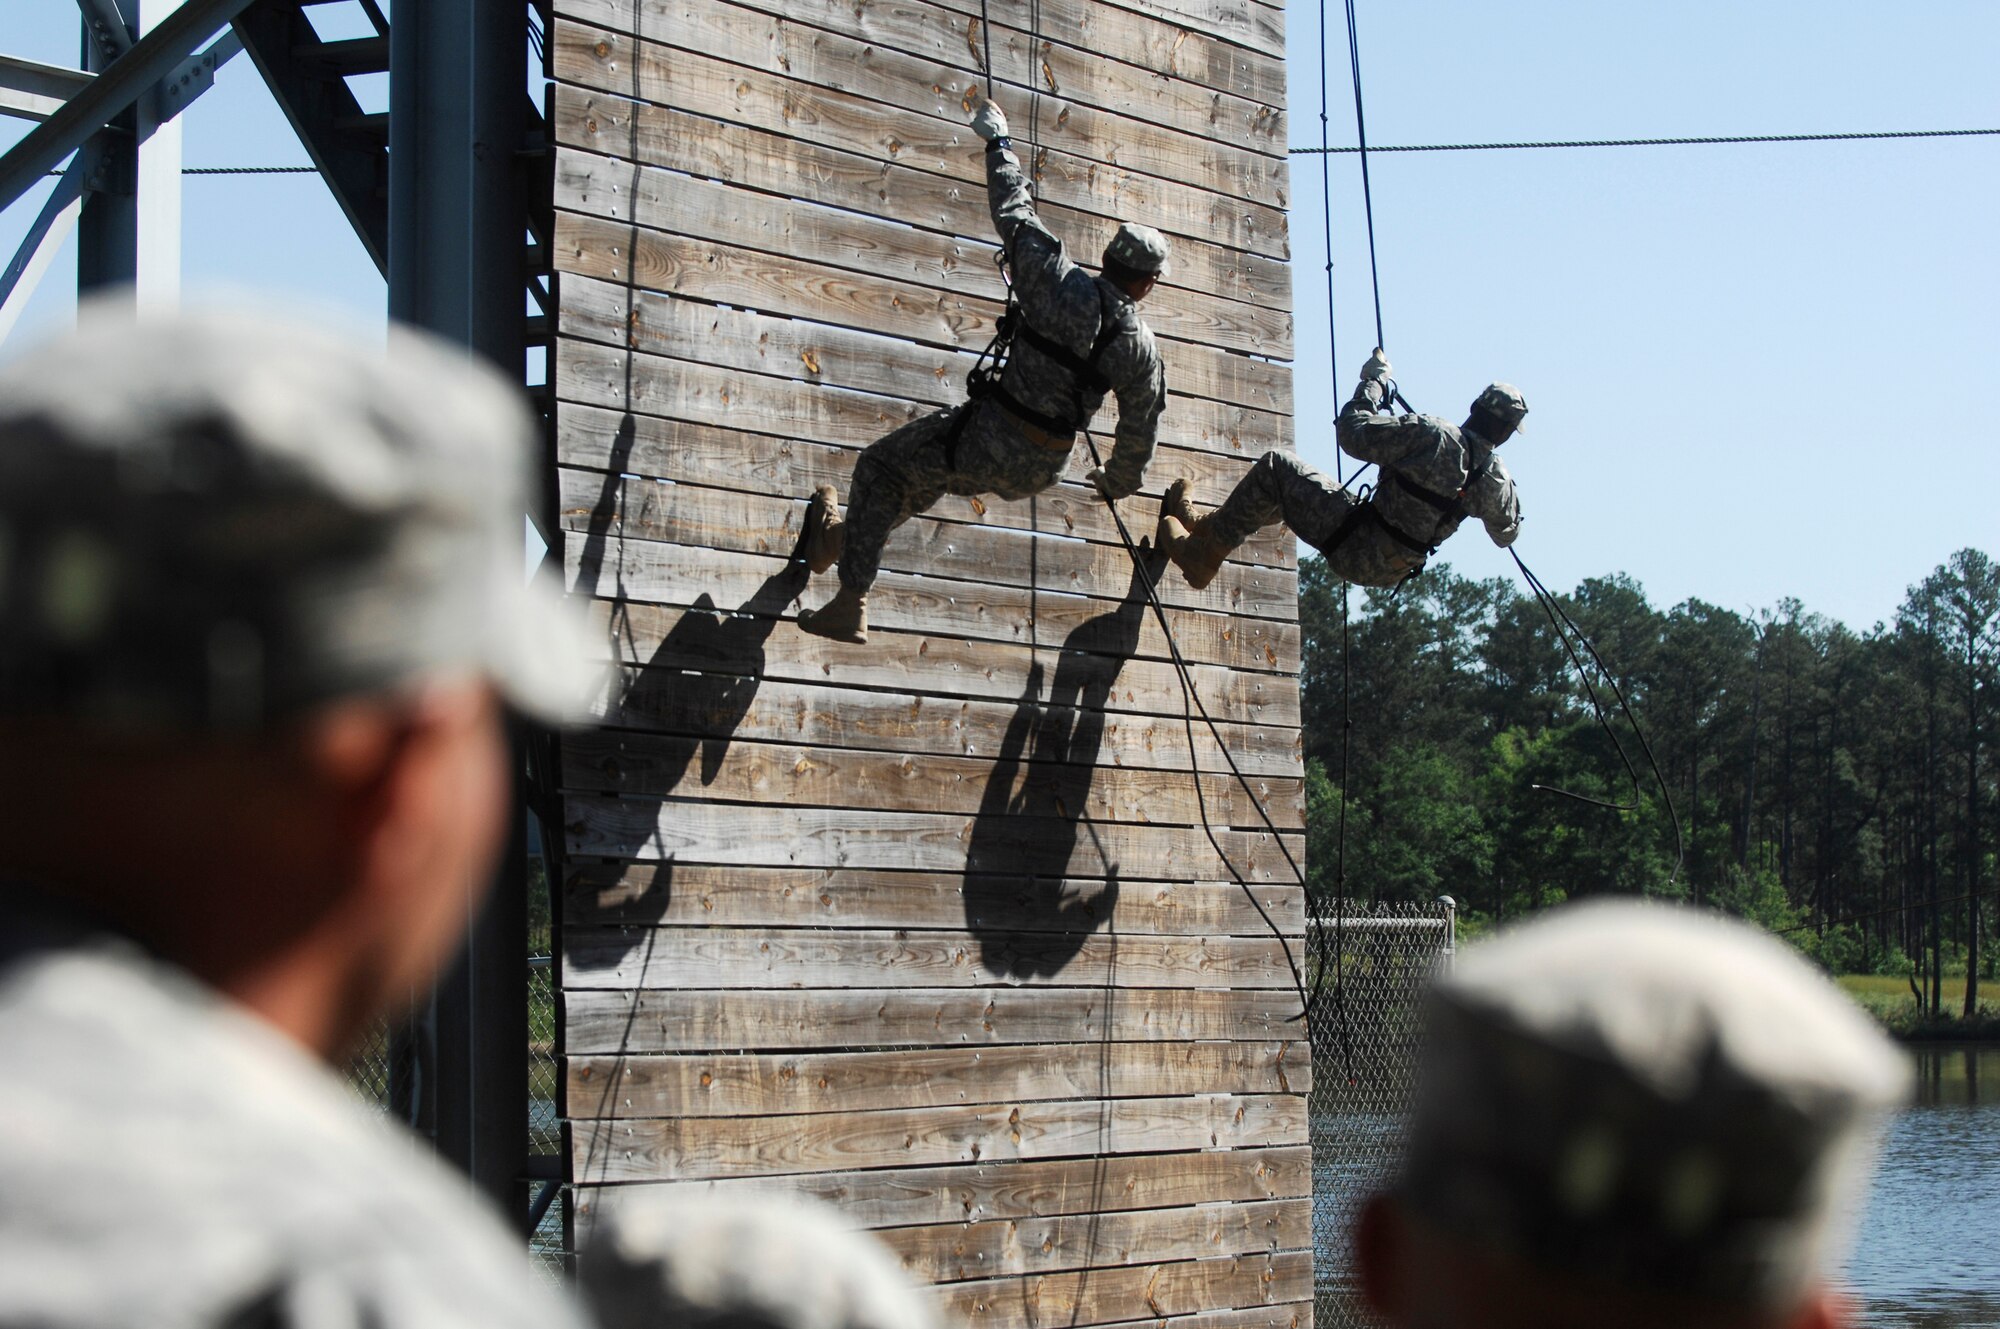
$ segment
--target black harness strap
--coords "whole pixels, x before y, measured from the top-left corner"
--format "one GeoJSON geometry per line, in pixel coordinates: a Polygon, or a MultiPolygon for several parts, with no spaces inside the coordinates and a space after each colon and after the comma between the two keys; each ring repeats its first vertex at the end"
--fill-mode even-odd
{"type": "Polygon", "coordinates": [[[1023,403],[1002,384],[992,385],[990,393],[1007,411],[1052,436],[1072,435],[1072,440],[1079,427],[1074,421],[1039,411],[1023,403]]]}
{"type": "Polygon", "coordinates": [[[1019,337],[1044,355],[1061,365],[1077,378],[1079,385],[1102,393],[1111,391],[1111,384],[1098,367],[1100,360],[1114,339],[1124,330],[1125,319],[1113,317],[1103,304],[1103,293],[1100,287],[1101,329],[1086,358],[1080,356],[1024,321],[1018,331],[1019,337]]]}
{"type": "MultiPolygon", "coordinates": [[[[1101,281],[1095,286],[1100,303],[1100,329],[1087,355],[1081,356],[1031,325],[1010,290],[1010,303],[996,325],[995,337],[967,378],[967,394],[972,401],[993,396],[1012,414],[1051,435],[1073,434],[1087,425],[1091,414],[1083,406],[1084,391],[1109,392],[1111,385],[1098,366],[1106,352],[1129,325],[1128,311],[1114,309],[1101,281]],[[1067,370],[1077,382],[1072,413],[1066,417],[1029,407],[1002,385],[1011,346],[1017,337],[1067,370]]],[[[947,463],[953,465],[957,430],[947,436],[947,463]]]]}
{"type": "Polygon", "coordinates": [[[1405,533],[1390,523],[1375,505],[1371,495],[1360,499],[1325,542],[1318,546],[1323,556],[1330,556],[1365,523],[1372,522],[1399,544],[1413,552],[1427,556],[1435,552],[1433,547],[1405,533]]]}

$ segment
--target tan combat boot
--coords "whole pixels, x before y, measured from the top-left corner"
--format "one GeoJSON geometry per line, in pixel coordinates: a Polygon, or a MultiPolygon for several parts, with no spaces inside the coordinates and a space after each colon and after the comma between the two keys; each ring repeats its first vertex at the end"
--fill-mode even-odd
{"type": "Polygon", "coordinates": [[[831,640],[853,644],[865,644],[867,640],[866,597],[843,586],[827,604],[818,610],[802,610],[798,616],[799,627],[805,632],[831,640]]]}
{"type": "Polygon", "coordinates": [[[796,557],[802,558],[813,574],[823,573],[833,566],[844,550],[844,521],[839,513],[837,492],[832,485],[823,485],[816,488],[811,497],[804,518],[796,557]]]}
{"type": "Polygon", "coordinates": [[[1230,550],[1210,533],[1210,517],[1197,517],[1187,497],[1187,481],[1175,480],[1163,499],[1155,540],[1156,545],[1181,571],[1190,588],[1201,591],[1213,580],[1230,550]]]}

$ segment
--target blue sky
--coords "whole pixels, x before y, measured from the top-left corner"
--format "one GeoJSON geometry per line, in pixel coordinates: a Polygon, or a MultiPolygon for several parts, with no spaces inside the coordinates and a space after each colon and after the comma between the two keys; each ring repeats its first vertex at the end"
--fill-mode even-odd
{"type": "MultiPolygon", "coordinates": [[[[1458,419],[1479,386],[1497,377],[1520,385],[1533,408],[1526,433],[1503,452],[1524,490],[1523,558],[1553,587],[1614,570],[1633,574],[1659,606],[1695,596],[1741,611],[1789,595],[1859,628],[1892,614],[1907,586],[1967,544],[2000,553],[1997,393],[2000,388],[2000,138],[1947,141],[1392,155],[1370,157],[1387,341],[1404,390],[1418,408],[1458,419]]],[[[1373,144],[2000,127],[2000,5],[1460,3],[1360,0],[1360,33],[1369,135],[1373,144]]],[[[1328,368],[1318,160],[1292,159],[1299,449],[1315,465],[1333,464],[1330,421],[1374,339],[1359,169],[1351,155],[1331,162],[1338,377],[1328,368]]],[[[1295,146],[1319,143],[1318,6],[1295,3],[1289,11],[1291,130],[1295,146]]],[[[1352,145],[1355,125],[1341,7],[1333,7],[1328,45],[1331,141],[1352,145]]],[[[1514,578],[1512,563],[1469,528],[1445,552],[1462,573],[1514,578]]]]}
{"type": "MultiPolygon", "coordinates": [[[[1694,595],[1742,611],[1788,595],[1861,628],[1892,613],[1907,586],[1966,544],[2000,554],[1996,401],[2000,383],[2000,139],[1849,144],[1391,155],[1371,158],[1388,346],[1406,392],[1419,408],[1454,417],[1489,378],[1518,383],[1534,408],[1527,433],[1506,448],[1528,515],[1520,551],[1552,586],[1618,570],[1635,576],[1660,606],[1694,595]]],[[[1360,20],[1370,137],[1375,144],[2000,126],[1999,4],[1636,4],[1362,0],[1360,20]]],[[[185,187],[185,272],[190,294],[243,288],[380,317],[383,283],[320,185],[310,177],[192,177],[185,187]]],[[[1328,366],[1317,160],[1293,159],[1300,450],[1331,469],[1331,421],[1373,339],[1358,164],[1350,155],[1331,161],[1338,372],[1328,366]]],[[[241,56],[188,115],[188,165],[293,164],[305,157],[241,56]]],[[[75,10],[59,0],[0,0],[0,50],[63,63],[75,60],[75,10]]],[[[1318,6],[1290,9],[1292,132],[1296,145],[1319,142],[1318,6]]],[[[1353,115],[1340,7],[1331,14],[1330,138],[1353,143],[1353,115]]],[[[71,260],[62,259],[10,345],[68,319],[71,260]]],[[[1446,551],[1462,573],[1513,577],[1513,566],[1472,528],[1446,551]]],[[[33,212],[22,204],[0,215],[0,244],[8,254],[33,212]]],[[[0,144],[26,127],[0,120],[0,144]]]]}

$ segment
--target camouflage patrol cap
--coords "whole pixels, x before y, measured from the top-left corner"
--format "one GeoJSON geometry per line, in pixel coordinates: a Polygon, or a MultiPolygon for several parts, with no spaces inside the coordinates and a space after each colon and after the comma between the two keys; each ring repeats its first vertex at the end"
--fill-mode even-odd
{"type": "Polygon", "coordinates": [[[1103,260],[1106,265],[1116,265],[1144,275],[1164,275],[1170,256],[1168,241],[1162,233],[1151,227],[1126,222],[1121,224],[1104,251],[1103,260]]]}
{"type": "Polygon", "coordinates": [[[1472,412],[1489,414],[1511,425],[1518,432],[1523,430],[1523,420],[1529,411],[1524,396],[1515,386],[1504,382],[1495,382],[1488,385],[1477,397],[1471,407],[1472,412]]]}
{"type": "Polygon", "coordinates": [[[325,701],[387,689],[417,677],[458,671],[488,676],[516,705],[552,720],[583,701],[582,637],[552,591],[525,584],[524,517],[530,500],[533,426],[516,389],[460,352],[423,334],[391,329],[386,349],[256,312],[146,315],[86,309],[77,330],[0,369],[0,711],[132,732],[254,729],[325,701]]]}
{"type": "Polygon", "coordinates": [[[799,1199],[642,1192],[619,1196],[582,1250],[577,1283],[603,1329],[933,1329],[938,1317],[886,1248],[872,1236],[851,1229],[831,1206],[799,1199]]]}
{"type": "Polygon", "coordinates": [[[1847,1201],[1865,1180],[1883,1111],[1903,1100],[1910,1075],[1903,1057],[1855,1006],[1790,948],[1750,927],[1705,912],[1619,900],[1566,907],[1473,947],[1432,993],[1418,1105],[1401,1193],[1408,1206],[1459,1237],[1542,1269],[1628,1290],[1679,1293],[1768,1309],[1794,1302],[1817,1276],[1830,1276],[1847,1201]]]}

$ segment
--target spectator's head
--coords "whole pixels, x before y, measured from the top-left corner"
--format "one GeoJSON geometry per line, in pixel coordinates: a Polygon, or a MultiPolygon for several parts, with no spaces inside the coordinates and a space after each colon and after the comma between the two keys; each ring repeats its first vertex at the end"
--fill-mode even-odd
{"type": "Polygon", "coordinates": [[[579,1285],[603,1329],[935,1329],[936,1318],[929,1304],[879,1241],[848,1228],[827,1206],[791,1200],[648,1195],[642,1191],[622,1198],[598,1227],[579,1265],[579,1285]]]}
{"type": "Polygon", "coordinates": [[[387,352],[295,324],[243,313],[141,318],[86,312],[79,331],[0,369],[0,804],[16,816],[0,844],[0,880],[24,881],[109,922],[327,1054],[393,1001],[425,985],[452,948],[491,868],[510,797],[503,706],[549,716],[580,699],[578,639],[552,598],[525,585],[524,524],[531,488],[531,424],[514,388],[447,346],[408,332],[390,332],[387,352]]]}
{"type": "Polygon", "coordinates": [[[1144,300],[1166,273],[1171,250],[1165,236],[1152,227],[1127,222],[1121,224],[1103,252],[1101,274],[1135,301],[1144,300]]]}
{"type": "Polygon", "coordinates": [[[1435,989],[1406,1168],[1393,1190],[1365,1204],[1355,1233],[1358,1268],[1368,1300],[1397,1329],[1670,1328],[1814,1329],[1839,1323],[1845,1311],[1829,1280],[1873,1158],[1881,1117],[1905,1094],[1909,1072],[1899,1052],[1834,986],[1779,941],[1719,916],[1628,901],[1570,906],[1472,948],[1435,989]]]}
{"type": "Polygon", "coordinates": [[[1471,406],[1465,428],[1479,435],[1494,447],[1502,444],[1522,429],[1528,408],[1522,393],[1512,385],[1504,382],[1494,382],[1483,389],[1471,406]]]}

